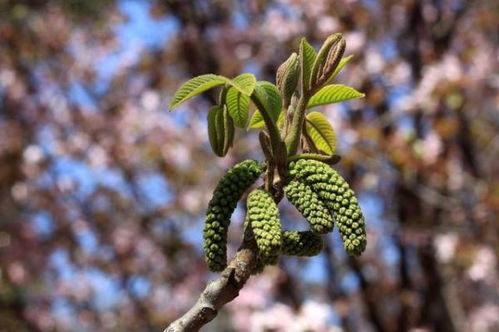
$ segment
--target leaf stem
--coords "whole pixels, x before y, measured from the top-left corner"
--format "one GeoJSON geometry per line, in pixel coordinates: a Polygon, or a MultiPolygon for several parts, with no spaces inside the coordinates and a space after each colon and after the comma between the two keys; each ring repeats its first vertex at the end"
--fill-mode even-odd
{"type": "Polygon", "coordinates": [[[275,159],[275,154],[278,150],[280,146],[283,141],[280,134],[275,122],[272,119],[263,105],[257,97],[253,94],[250,98],[257,107],[260,112],[268,130],[270,138],[273,153],[275,159]]]}
{"type": "Polygon", "coordinates": [[[333,164],[337,163],[341,158],[337,155],[327,155],[312,153],[303,153],[305,154],[294,155],[288,158],[288,162],[295,161],[301,159],[311,159],[333,164]]]}
{"type": "Polygon", "coordinates": [[[303,123],[305,118],[306,107],[308,102],[308,98],[306,95],[302,95],[299,100],[295,110],[294,111],[293,118],[289,135],[286,139],[286,144],[287,152],[288,156],[294,156],[297,152],[301,134],[301,128],[303,127],[303,123]]]}

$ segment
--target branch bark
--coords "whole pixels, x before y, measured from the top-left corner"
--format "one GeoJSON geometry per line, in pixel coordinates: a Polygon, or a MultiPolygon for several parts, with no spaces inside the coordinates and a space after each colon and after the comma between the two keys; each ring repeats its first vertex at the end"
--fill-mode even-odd
{"type": "Polygon", "coordinates": [[[170,324],[163,332],[172,332],[197,331],[216,317],[220,309],[226,304],[238,296],[240,291],[255,269],[257,258],[257,248],[256,243],[251,233],[246,231],[243,242],[235,257],[221,274],[219,278],[210,282],[201,294],[196,303],[190,310],[181,317],[170,324]]]}

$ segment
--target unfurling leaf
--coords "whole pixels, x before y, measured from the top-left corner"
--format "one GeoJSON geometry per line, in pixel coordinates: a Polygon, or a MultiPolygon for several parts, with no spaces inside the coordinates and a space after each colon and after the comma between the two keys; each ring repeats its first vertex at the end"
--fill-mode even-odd
{"type": "Polygon", "coordinates": [[[312,69],[310,83],[311,89],[316,90],[323,86],[332,75],[337,67],[343,55],[345,48],[345,40],[339,32],[330,36],[324,43],[317,56],[312,69]]]}
{"type": "Polygon", "coordinates": [[[210,108],[207,116],[208,124],[208,132],[210,144],[214,153],[218,156],[221,157],[225,156],[232,145],[234,137],[234,123],[228,112],[226,107],[217,105],[210,108]]]}
{"type": "Polygon", "coordinates": [[[182,103],[195,96],[211,88],[227,83],[229,80],[222,76],[211,74],[205,74],[191,79],[184,83],[175,93],[171,101],[169,106],[170,110],[171,110],[177,107],[182,103]]]}
{"type": "Polygon", "coordinates": [[[219,139],[217,131],[217,118],[219,113],[221,113],[221,106],[214,106],[209,109],[207,116],[208,131],[209,141],[213,152],[218,156],[222,154],[223,146],[220,145],[219,139]]]}
{"type": "Polygon", "coordinates": [[[312,67],[317,55],[313,47],[307,42],[305,38],[301,40],[299,53],[300,59],[300,70],[301,76],[302,94],[305,95],[309,91],[310,87],[310,79],[312,67]]]}
{"type": "Polygon", "coordinates": [[[254,86],[255,88],[256,79],[254,75],[250,73],[244,73],[231,80],[225,77],[219,75],[209,74],[201,75],[191,79],[184,83],[175,93],[169,105],[170,110],[174,109],[184,102],[193,97],[211,88],[225,84],[233,87],[244,95],[250,96],[253,92],[254,86]]]}
{"type": "Polygon", "coordinates": [[[245,73],[238,76],[231,80],[230,80],[229,84],[244,95],[249,96],[252,94],[256,84],[256,78],[253,74],[249,73],[245,73]]]}
{"type": "Polygon", "coordinates": [[[334,80],[334,79],[342,69],[353,57],[353,55],[349,55],[349,56],[342,58],[339,63],[335,70],[331,76],[326,83],[327,84],[328,84],[334,80]]]}
{"type": "Polygon", "coordinates": [[[333,128],[326,117],[321,113],[317,112],[313,112],[308,114],[306,118],[306,129],[307,133],[313,142],[316,148],[320,150],[329,155],[334,154],[336,147],[336,136],[333,128]]]}
{"type": "Polygon", "coordinates": [[[312,96],[308,103],[307,108],[311,108],[317,106],[328,104],[341,102],[346,101],[352,99],[364,97],[363,93],[359,92],[353,88],[345,85],[339,84],[334,84],[325,86],[312,96]]]}
{"type": "Polygon", "coordinates": [[[233,87],[230,87],[227,92],[225,102],[228,110],[236,126],[241,128],[245,128],[248,120],[249,106],[250,98],[237,90],[233,87]]]}
{"type": "Polygon", "coordinates": [[[223,109],[223,131],[224,129],[223,145],[222,156],[226,155],[230,147],[232,147],[234,139],[234,135],[235,131],[234,122],[229,113],[226,106],[224,104],[223,109]]]}
{"type": "Polygon", "coordinates": [[[282,102],[281,97],[279,91],[276,86],[269,82],[265,81],[258,81],[255,87],[254,96],[258,101],[260,105],[256,105],[258,109],[253,115],[250,121],[248,128],[262,128],[265,124],[261,112],[263,111],[267,113],[271,120],[275,123],[278,119],[282,109],[282,102]],[[263,106],[263,110],[259,109],[263,106]]]}
{"type": "Polygon", "coordinates": [[[298,81],[299,75],[299,61],[297,53],[292,53],[290,57],[278,68],[276,78],[276,84],[283,97],[283,102],[285,109],[289,104],[292,96],[296,89],[298,81]]]}
{"type": "Polygon", "coordinates": [[[253,114],[250,120],[248,127],[248,129],[256,129],[261,128],[265,126],[265,123],[261,114],[257,109],[253,114]]]}

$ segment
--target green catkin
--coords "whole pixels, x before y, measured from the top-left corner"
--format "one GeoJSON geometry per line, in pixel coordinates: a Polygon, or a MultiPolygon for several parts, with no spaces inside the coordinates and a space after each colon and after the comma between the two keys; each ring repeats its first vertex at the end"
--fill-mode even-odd
{"type": "Polygon", "coordinates": [[[221,271],[227,266],[227,233],[231,216],[245,190],[256,181],[262,172],[261,167],[257,161],[251,160],[247,160],[237,164],[232,168],[221,178],[214,191],[211,201],[209,202],[203,234],[204,240],[203,244],[205,255],[205,259],[211,271],[221,271]]]}
{"type": "Polygon", "coordinates": [[[259,251],[259,258],[264,265],[273,265],[277,264],[280,251],[282,245],[281,226],[278,209],[273,197],[267,192],[261,189],[256,189],[249,194],[247,206],[248,208],[247,217],[252,228],[253,232],[259,251]]]}
{"type": "Polygon", "coordinates": [[[313,231],[320,234],[324,234],[332,231],[334,224],[333,218],[327,207],[321,201],[318,196],[308,185],[296,180],[293,180],[283,189],[288,199],[307,220],[309,223],[313,231]]]}
{"type": "Polygon", "coordinates": [[[282,235],[283,241],[281,252],[284,255],[304,257],[309,257],[314,256],[318,254],[322,251],[323,247],[323,242],[320,236],[310,231],[283,231],[282,235]]]}
{"type": "Polygon", "coordinates": [[[302,159],[295,162],[291,162],[289,166],[289,174],[292,178],[296,178],[303,182],[312,188],[312,189],[333,213],[335,221],[340,232],[346,251],[351,255],[359,255],[365,250],[366,242],[365,221],[357,200],[353,191],[345,180],[334,170],[330,166],[319,161],[302,159]]]}

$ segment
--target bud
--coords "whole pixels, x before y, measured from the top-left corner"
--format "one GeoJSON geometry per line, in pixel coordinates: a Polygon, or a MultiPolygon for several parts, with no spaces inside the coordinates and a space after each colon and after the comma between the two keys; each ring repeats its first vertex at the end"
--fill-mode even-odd
{"type": "Polygon", "coordinates": [[[342,34],[336,33],[327,38],[322,47],[319,51],[313,66],[311,76],[311,86],[313,90],[318,89],[323,86],[334,72],[340,61],[344,53],[346,44],[342,34]]]}
{"type": "Polygon", "coordinates": [[[299,65],[298,56],[296,53],[292,53],[288,59],[278,68],[276,78],[276,84],[283,98],[283,102],[285,109],[288,106],[297,86],[299,75],[299,65]]]}

